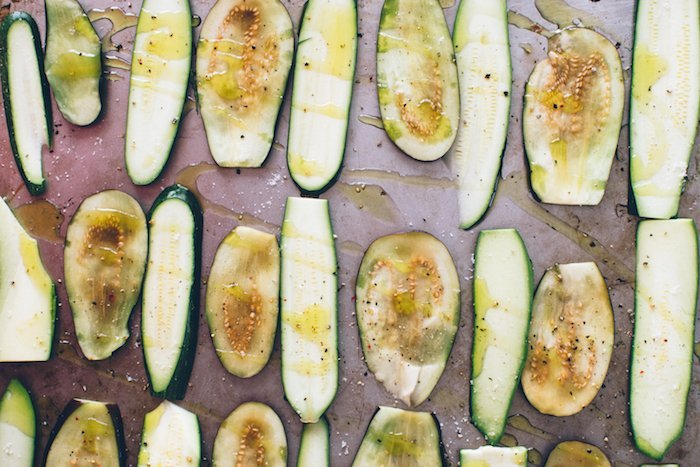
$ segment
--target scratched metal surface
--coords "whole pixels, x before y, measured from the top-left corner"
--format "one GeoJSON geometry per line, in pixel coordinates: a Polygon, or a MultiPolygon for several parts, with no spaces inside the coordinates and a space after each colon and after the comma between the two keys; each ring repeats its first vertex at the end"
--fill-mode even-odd
{"type": "MultiPolygon", "coordinates": [[[[376,381],[363,363],[353,311],[354,280],[363,251],[377,236],[412,229],[426,230],[445,242],[457,263],[463,292],[461,325],[445,373],[428,401],[418,408],[434,412],[440,421],[446,457],[451,465],[457,465],[458,449],[483,445],[483,439],[468,421],[469,356],[472,327],[471,292],[472,254],[479,229],[515,226],[520,230],[534,264],[536,281],[547,267],[557,262],[597,261],[610,288],[617,330],[611,366],[602,390],[590,406],[576,416],[560,418],[540,415],[518,390],[510,414],[521,414],[548,434],[534,435],[509,426],[507,430],[519,443],[546,455],[558,440],[581,439],[600,446],[617,465],[637,465],[647,459],[635,451],[630,438],[627,405],[634,255],[634,232],[637,219],[627,214],[627,134],[624,126],[606,195],[597,207],[542,206],[533,200],[528,190],[524,170],[520,118],[524,82],[535,62],[545,56],[546,42],[542,36],[510,26],[514,79],[510,132],[498,194],[486,219],[469,232],[456,229],[456,195],[448,158],[431,163],[419,163],[398,152],[381,130],[358,121],[360,114],[377,115],[374,51],[381,1],[359,0],[359,54],[344,171],[337,184],[322,196],[330,200],[337,241],[340,270],[340,389],[329,411],[333,465],[349,466],[377,404],[400,406],[376,381]]],[[[277,130],[276,144],[263,168],[237,171],[205,165],[185,171],[190,164],[211,164],[200,117],[192,110],[185,115],[177,142],[165,173],[149,188],[131,185],[123,168],[123,149],[128,71],[111,67],[112,79],[107,82],[104,113],[93,127],[77,129],[64,121],[54,107],[55,145],[44,157],[49,186],[43,198],[56,205],[65,218],[59,229],[64,238],[68,221],[83,198],[102,189],[117,188],[136,196],[146,211],[159,191],[177,179],[193,181],[206,201],[202,280],[206,280],[217,244],[234,225],[249,224],[278,234],[286,196],[299,194],[287,173],[284,150],[289,112],[289,92],[277,130]]],[[[89,362],[80,356],[62,282],[62,239],[40,240],[42,258],[59,286],[60,315],[53,358],[45,363],[0,365],[0,388],[17,375],[30,386],[37,406],[40,427],[38,459],[43,456],[48,434],[64,406],[73,396],[118,402],[123,418],[130,465],[136,461],[143,414],[160,402],[148,394],[140,344],[138,306],[131,321],[132,337],[109,361],[89,362]]],[[[272,406],[286,424],[291,465],[295,463],[301,424],[284,399],[280,378],[279,337],[269,365],[258,376],[246,381],[227,374],[216,357],[205,322],[201,318],[193,376],[183,406],[197,413],[202,425],[204,462],[209,458],[218,423],[243,401],[259,400],[272,406]]],[[[592,15],[584,21],[593,24],[618,43],[629,86],[633,0],[579,0],[570,3],[592,15]]],[[[665,459],[700,466],[700,451],[691,448],[699,437],[700,395],[698,389],[698,363],[696,359],[685,432],[665,459]]],[[[0,130],[0,192],[14,209],[33,200],[23,187],[11,157],[4,118],[0,130]]],[[[692,162],[680,215],[698,218],[694,207],[699,189],[696,165],[692,162]]],[[[11,8],[32,12],[44,33],[43,1],[21,0],[11,2],[11,8]]],[[[513,0],[508,7],[548,26],[531,0],[513,0]]],[[[87,0],[86,8],[115,6],[136,14],[140,2],[87,0]]],[[[113,37],[123,48],[117,55],[128,60],[133,38],[133,28],[113,37]]],[[[193,0],[193,12],[204,18],[213,0],[193,0]]],[[[284,1],[298,28],[302,1],[284,1]]],[[[453,6],[444,10],[451,28],[457,8],[453,6]]],[[[109,30],[109,22],[96,23],[101,34],[109,30]]]]}

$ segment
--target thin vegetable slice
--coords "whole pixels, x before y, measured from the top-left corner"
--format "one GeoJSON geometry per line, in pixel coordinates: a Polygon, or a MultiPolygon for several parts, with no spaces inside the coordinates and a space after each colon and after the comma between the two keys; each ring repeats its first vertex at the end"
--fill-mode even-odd
{"type": "Polygon", "coordinates": [[[185,467],[190,466],[199,466],[201,461],[201,438],[199,422],[196,415],[166,400],[150,412],[145,415],[142,433],[141,445],[138,456],[138,467],[169,466],[185,467]]]}
{"type": "Polygon", "coordinates": [[[36,426],[35,411],[30,396],[26,389],[17,379],[12,379],[8,385],[0,401],[0,465],[8,467],[30,467],[34,465],[36,426]]]}
{"type": "Polygon", "coordinates": [[[328,467],[331,465],[330,460],[330,435],[328,422],[325,417],[321,417],[318,422],[311,424],[305,424],[302,431],[299,452],[296,467],[328,467]]]}
{"type": "Polygon", "coordinates": [[[549,455],[544,467],[611,467],[611,463],[605,454],[597,447],[590,444],[577,441],[565,441],[556,445],[549,455]]]}
{"type": "Polygon", "coordinates": [[[476,449],[464,449],[460,450],[460,467],[527,467],[527,448],[520,446],[508,447],[482,446],[476,449]]]}
{"type": "Polygon", "coordinates": [[[698,285],[698,257],[697,234],[694,222],[690,218],[666,221],[644,221],[639,224],[637,232],[636,282],[635,291],[635,322],[630,371],[630,417],[633,436],[637,448],[645,454],[657,460],[661,459],[674,441],[680,437],[683,431],[693,363],[693,347],[698,285]]]}
{"type": "Polygon", "coordinates": [[[443,244],[433,236],[422,232],[410,232],[382,237],[372,243],[365,254],[358,273],[356,288],[356,312],[364,357],[369,368],[390,393],[409,406],[418,406],[429,396],[443,372],[450,353],[459,322],[460,300],[459,278],[450,254],[443,244]]]}
{"type": "Polygon", "coordinates": [[[259,167],[268,155],[274,138],[275,127],[293,57],[294,47],[294,37],[291,20],[283,4],[277,0],[217,0],[204,21],[197,46],[197,95],[211,153],[217,164],[226,167],[259,167]]]}

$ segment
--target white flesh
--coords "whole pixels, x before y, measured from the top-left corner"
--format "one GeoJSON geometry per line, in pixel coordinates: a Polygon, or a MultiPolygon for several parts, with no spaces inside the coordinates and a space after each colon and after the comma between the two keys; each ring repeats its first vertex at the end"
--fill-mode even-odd
{"type": "Polygon", "coordinates": [[[313,424],[305,424],[302,431],[301,437],[300,448],[297,463],[297,467],[328,467],[330,464],[330,448],[329,427],[327,422],[323,417],[319,421],[313,424]]]}
{"type": "Polygon", "coordinates": [[[199,423],[196,415],[168,401],[164,401],[154,410],[146,414],[143,427],[142,442],[138,458],[138,467],[171,466],[183,467],[188,466],[200,466],[201,447],[199,423]]]}
{"type": "Polygon", "coordinates": [[[460,450],[460,467],[523,467],[527,466],[527,448],[521,446],[509,447],[482,446],[476,449],[464,449],[460,450]]]}

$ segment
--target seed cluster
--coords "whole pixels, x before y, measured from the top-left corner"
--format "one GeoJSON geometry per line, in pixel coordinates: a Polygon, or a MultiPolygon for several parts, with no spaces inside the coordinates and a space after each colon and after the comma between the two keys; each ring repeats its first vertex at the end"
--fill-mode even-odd
{"type": "Polygon", "coordinates": [[[254,282],[248,294],[248,299],[243,301],[240,298],[229,295],[224,299],[222,306],[224,328],[230,344],[233,350],[243,355],[249,351],[256,329],[261,325],[262,307],[262,298],[258,292],[254,282]]]}
{"type": "Polygon", "coordinates": [[[263,434],[258,426],[254,422],[250,422],[245,425],[236,457],[236,467],[244,467],[249,465],[246,454],[248,449],[254,449],[255,453],[255,461],[257,466],[263,466],[267,463],[265,458],[266,454],[265,448],[262,442],[263,438],[263,434]]]}
{"type": "Polygon", "coordinates": [[[441,73],[437,63],[433,65],[432,72],[427,88],[417,99],[407,98],[403,92],[397,92],[395,103],[400,112],[401,118],[411,132],[423,138],[432,136],[439,126],[443,111],[442,96],[442,88],[441,73]],[[430,109],[429,115],[424,115],[428,112],[421,111],[427,104],[430,109]]]}

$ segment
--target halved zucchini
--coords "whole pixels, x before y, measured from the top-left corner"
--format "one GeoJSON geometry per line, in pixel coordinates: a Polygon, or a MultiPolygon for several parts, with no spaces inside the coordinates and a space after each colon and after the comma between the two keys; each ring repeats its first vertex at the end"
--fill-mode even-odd
{"type": "Polygon", "coordinates": [[[6,16],[0,26],[0,76],[2,83],[3,103],[11,148],[19,171],[30,194],[35,195],[41,194],[45,189],[46,181],[43,174],[42,163],[42,147],[51,146],[53,129],[49,91],[49,87],[44,74],[43,57],[39,31],[33,18],[27,12],[15,11],[6,16]]]}
{"type": "Polygon", "coordinates": [[[548,57],[536,65],[526,85],[523,114],[523,132],[526,154],[529,162],[532,188],[542,202],[555,204],[596,205],[602,199],[617,145],[621,125],[625,94],[621,62],[617,49],[609,40],[594,31],[583,28],[572,28],[562,30],[550,38],[548,57]]]}
{"type": "Polygon", "coordinates": [[[202,221],[201,207],[192,193],[183,186],[177,184],[165,189],[156,199],[149,214],[149,242],[148,261],[143,288],[141,328],[145,362],[151,389],[154,395],[178,400],[184,397],[193,362],[196,345],[200,276],[202,221]]]}
{"type": "Polygon", "coordinates": [[[524,244],[518,232],[513,229],[485,230],[480,232],[476,246],[473,287],[474,307],[474,326],[472,356],[470,409],[472,421],[490,444],[498,443],[504,431],[513,395],[519,382],[527,351],[527,339],[533,293],[532,266],[524,244]]]}
{"type": "Polygon", "coordinates": [[[457,134],[460,106],[457,71],[449,32],[442,8],[437,0],[385,0],[381,14],[377,44],[377,82],[379,105],[384,129],[391,140],[404,152],[417,160],[430,161],[440,158],[449,150],[457,134]]]}
{"type": "Polygon", "coordinates": [[[291,20],[284,5],[279,0],[218,0],[211,9],[203,24],[198,43],[196,67],[199,107],[205,127],[210,150],[217,164],[226,167],[258,167],[262,165],[272,145],[278,113],[280,109],[294,52],[294,37],[291,20]]]}
{"type": "Polygon", "coordinates": [[[322,199],[289,197],[287,201],[281,235],[281,353],[282,381],[286,398],[304,423],[315,423],[333,402],[338,386],[338,345],[337,261],[328,201],[322,199]]]}
{"type": "Polygon", "coordinates": [[[556,445],[549,455],[544,467],[611,467],[611,463],[605,454],[597,447],[590,444],[577,441],[565,441],[556,445]]]}
{"type": "Polygon", "coordinates": [[[12,379],[8,385],[0,401],[0,465],[8,467],[30,467],[34,465],[36,426],[35,411],[29,394],[23,385],[16,379],[12,379]]]}
{"type": "Polygon", "coordinates": [[[355,0],[309,0],[304,7],[295,62],[287,157],[290,174],[297,185],[305,192],[319,192],[326,188],[338,174],[344,157],[357,50],[357,6],[355,0]]]}
{"type": "Polygon", "coordinates": [[[299,452],[296,467],[328,467],[331,465],[330,460],[330,435],[328,422],[325,417],[321,417],[318,422],[311,424],[305,424],[302,430],[299,452]]]}
{"type": "Polygon", "coordinates": [[[257,402],[247,402],[236,408],[222,423],[218,431],[214,442],[212,462],[214,467],[262,466],[277,467],[285,467],[287,463],[287,444],[284,426],[275,411],[265,404],[257,402]]]}
{"type": "Polygon", "coordinates": [[[192,18],[188,0],[144,0],[139,16],[133,48],[125,141],[125,158],[128,175],[136,185],[147,185],[154,181],[164,168],[172,148],[180,122],[189,79],[192,50],[192,18]]]}
{"type": "Polygon", "coordinates": [[[121,416],[117,405],[94,401],[78,399],[74,399],[67,406],[57,422],[48,444],[45,462],[45,467],[81,466],[88,465],[121,466],[126,466],[126,457],[123,434],[121,416]]]}
{"type": "Polygon", "coordinates": [[[201,461],[201,438],[199,422],[196,415],[166,400],[150,412],[145,415],[143,424],[141,444],[138,456],[138,467],[171,466],[183,467],[188,466],[199,466],[201,461]]]}
{"type": "Polygon", "coordinates": [[[92,123],[99,115],[102,107],[100,93],[102,71],[101,42],[85,12],[77,0],[45,0],[47,27],[46,54],[45,58],[46,76],[51,86],[59,110],[68,121],[74,124],[83,126],[92,123]]]}
{"type": "Polygon", "coordinates": [[[635,293],[635,323],[632,347],[630,377],[630,417],[633,436],[637,448],[645,454],[657,460],[661,459],[674,441],[680,437],[683,431],[693,363],[693,347],[698,285],[698,251],[696,226],[690,218],[666,221],[640,221],[637,232],[636,280],[635,293]]]}
{"type": "Polygon", "coordinates": [[[108,190],[86,198],[75,213],[67,229],[64,256],[64,272],[67,293],[73,315],[78,342],[84,355],[91,360],[104,360],[124,344],[129,336],[128,321],[139,295],[145,267],[148,247],[148,235],[145,216],[138,202],[126,193],[114,190],[108,190]]]}
{"type": "Polygon", "coordinates": [[[526,467],[528,462],[527,453],[527,448],[521,446],[509,447],[482,446],[476,449],[464,449],[460,450],[460,467],[526,467]]]}
{"type": "Polygon", "coordinates": [[[219,245],[209,276],[206,297],[206,316],[216,352],[224,367],[233,374],[240,377],[249,377],[259,373],[268,361],[273,347],[279,312],[279,284],[280,264],[278,243],[274,235],[239,225],[219,245]]]}
{"type": "Polygon", "coordinates": [[[528,354],[522,377],[523,390],[530,403],[542,413],[559,416],[571,415],[579,412],[593,400],[603,383],[612,355],[614,336],[614,321],[606,284],[596,264],[592,262],[554,265],[546,271],[537,289],[533,302],[528,343],[528,354]]]}
{"type": "Polygon", "coordinates": [[[56,296],[55,287],[42,262],[36,240],[27,234],[5,202],[0,197],[0,362],[46,361],[50,358],[54,332],[56,308],[56,296]]]}
{"type": "Polygon", "coordinates": [[[511,97],[511,67],[506,0],[461,0],[454,26],[453,39],[457,68],[459,74],[460,108],[461,119],[453,152],[454,161],[459,189],[459,224],[461,229],[468,229],[480,220],[488,208],[495,190],[502,157],[505,147],[508,126],[511,97]]]}
{"type": "Polygon", "coordinates": [[[442,465],[441,444],[440,433],[434,416],[427,412],[414,412],[388,407],[379,407],[368,427],[359,449],[353,462],[353,467],[388,466],[417,467],[442,465]]]}
{"type": "Polygon", "coordinates": [[[449,356],[458,326],[460,310],[460,289],[457,271],[448,250],[438,239],[424,232],[410,232],[381,237],[371,244],[364,256],[358,273],[356,285],[356,312],[364,357],[369,368],[391,394],[409,406],[418,406],[429,396],[442,374],[449,356]]]}
{"type": "Polygon", "coordinates": [[[643,217],[668,218],[676,216],[697,129],[700,106],[700,16],[698,2],[693,0],[681,0],[673,3],[673,8],[668,8],[668,3],[658,0],[640,0],[637,6],[630,105],[630,178],[638,214],[643,217]]]}

